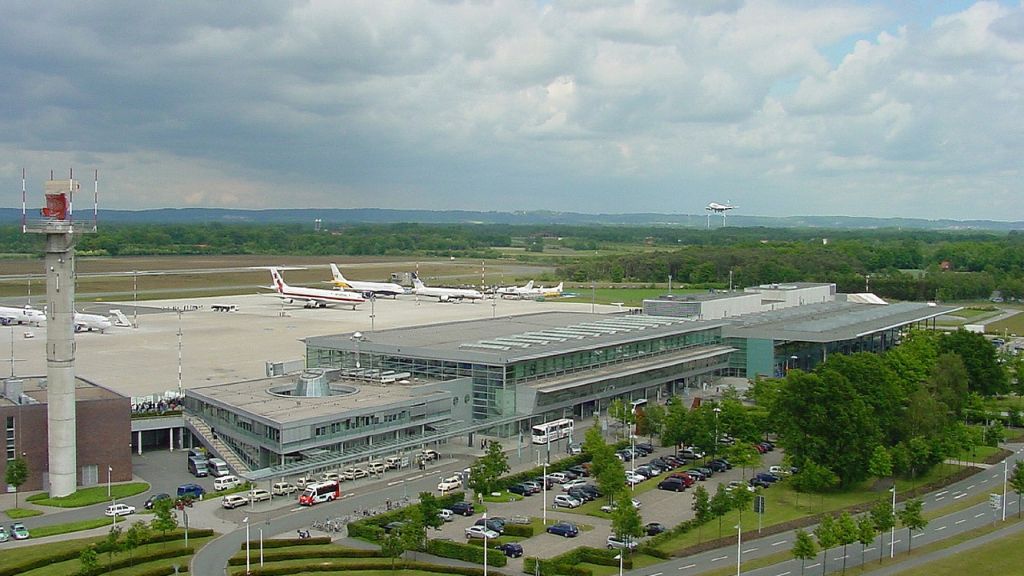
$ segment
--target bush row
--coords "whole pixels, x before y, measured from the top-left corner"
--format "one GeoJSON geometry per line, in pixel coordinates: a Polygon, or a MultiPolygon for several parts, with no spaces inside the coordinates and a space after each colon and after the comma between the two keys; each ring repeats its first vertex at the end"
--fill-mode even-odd
{"type": "Polygon", "coordinates": [[[535,532],[534,526],[531,524],[506,524],[504,528],[504,535],[509,536],[523,537],[528,538],[534,536],[535,532]]]}
{"type": "MultiPolygon", "coordinates": [[[[299,546],[293,549],[275,550],[271,552],[264,552],[263,556],[265,561],[278,561],[315,558],[380,558],[384,555],[378,550],[371,550],[342,548],[320,549],[310,549],[299,546]]],[[[229,565],[240,565],[245,564],[245,555],[237,555],[229,559],[229,565]]]]}
{"type": "MultiPolygon", "coordinates": [[[[88,546],[88,543],[80,548],[68,550],[58,554],[53,554],[44,558],[37,558],[19,565],[8,567],[0,570],[0,576],[17,576],[22,573],[56,563],[70,561],[78,558],[82,550],[88,546]]],[[[170,541],[182,538],[183,533],[179,531],[175,531],[165,534],[155,534],[144,543],[156,543],[170,541]]],[[[198,538],[212,536],[213,529],[189,529],[189,536],[198,538]]],[[[97,552],[106,552],[106,548],[96,543],[97,552]]]]}
{"type": "MultiPolygon", "coordinates": [[[[544,466],[539,466],[534,468],[504,477],[498,480],[497,487],[500,489],[506,489],[511,486],[544,475],[544,466]]],[[[579,454],[558,460],[548,464],[547,469],[548,473],[565,470],[571,467],[590,461],[590,455],[586,454],[579,454]]]]}
{"type": "MultiPolygon", "coordinates": [[[[479,546],[474,546],[447,540],[428,540],[425,551],[436,556],[466,561],[475,564],[482,564],[483,560],[483,549],[479,546]]],[[[504,554],[487,554],[487,564],[491,566],[502,567],[506,565],[507,559],[504,554]]]]}
{"type": "MultiPolygon", "coordinates": [[[[180,557],[183,556],[190,556],[194,554],[194,548],[190,547],[175,548],[152,552],[147,552],[144,557],[136,558],[119,558],[108,565],[100,557],[100,565],[93,570],[87,571],[79,569],[75,576],[96,576],[111,571],[132,566],[136,563],[148,563],[153,561],[180,557]]],[[[173,573],[173,567],[169,573],[167,567],[155,567],[151,570],[157,571],[161,574],[173,573]]]]}
{"type": "MultiPolygon", "coordinates": [[[[332,541],[330,537],[322,537],[299,538],[283,539],[268,539],[263,541],[263,549],[298,546],[319,545],[330,544],[332,541]]],[[[244,541],[241,545],[241,550],[245,548],[244,541]]]]}
{"type": "MultiPolygon", "coordinates": [[[[314,572],[341,572],[370,570],[379,572],[381,568],[380,564],[376,564],[353,562],[337,562],[327,561],[300,565],[291,565],[279,567],[252,567],[249,573],[253,576],[286,576],[297,573],[314,572]]],[[[441,566],[424,562],[399,560],[395,564],[396,570],[413,570],[445,574],[453,574],[461,576],[483,576],[482,568],[454,566],[441,566]]],[[[245,576],[245,570],[232,572],[232,576],[245,576]]]]}
{"type": "MultiPolygon", "coordinates": [[[[530,557],[525,558],[523,572],[530,574],[540,574],[544,576],[564,575],[569,576],[592,576],[594,571],[578,564],[585,563],[616,567],[620,564],[616,557],[620,554],[618,550],[610,550],[587,547],[578,547],[560,555],[546,560],[530,557]]],[[[628,556],[623,559],[623,568],[628,570],[633,568],[633,562],[632,557],[628,556]]]]}
{"type": "MultiPolygon", "coordinates": [[[[399,521],[406,519],[408,512],[415,504],[370,517],[362,518],[355,522],[350,523],[347,527],[349,536],[379,543],[383,538],[384,534],[383,527],[390,522],[399,521]]],[[[437,498],[438,503],[441,508],[447,508],[457,502],[463,501],[465,497],[464,493],[460,491],[450,493],[437,498]]]]}

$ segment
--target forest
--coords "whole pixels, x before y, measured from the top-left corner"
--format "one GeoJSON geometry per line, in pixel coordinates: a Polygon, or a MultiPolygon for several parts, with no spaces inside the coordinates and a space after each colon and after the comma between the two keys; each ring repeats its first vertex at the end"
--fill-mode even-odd
{"type": "MultiPolygon", "coordinates": [[[[840,292],[870,291],[891,299],[944,301],[1001,297],[1009,301],[1024,298],[1024,233],[1015,230],[1007,233],[972,231],[786,229],[735,227],[708,230],[675,227],[470,224],[338,224],[319,231],[301,224],[109,224],[79,240],[79,254],[97,256],[260,254],[469,257],[474,258],[514,258],[556,265],[558,275],[570,282],[665,283],[671,275],[676,286],[727,287],[731,279],[735,286],[797,281],[835,282],[840,292]]],[[[17,225],[0,227],[0,252],[8,254],[41,254],[42,238],[21,233],[17,225]]]]}

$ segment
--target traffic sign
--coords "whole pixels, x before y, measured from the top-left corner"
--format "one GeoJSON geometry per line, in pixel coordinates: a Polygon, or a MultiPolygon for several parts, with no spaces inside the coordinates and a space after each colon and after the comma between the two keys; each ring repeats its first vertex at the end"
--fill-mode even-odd
{"type": "Polygon", "coordinates": [[[1002,507],[1002,496],[997,493],[990,493],[989,498],[989,502],[992,509],[998,509],[1002,507]]]}
{"type": "Polygon", "coordinates": [[[765,496],[756,495],[754,501],[754,510],[756,513],[763,514],[765,513],[765,496]]]}

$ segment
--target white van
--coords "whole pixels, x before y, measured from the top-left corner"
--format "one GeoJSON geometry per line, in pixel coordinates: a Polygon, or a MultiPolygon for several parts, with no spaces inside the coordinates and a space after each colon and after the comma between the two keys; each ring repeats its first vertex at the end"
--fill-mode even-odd
{"type": "Polygon", "coordinates": [[[385,464],[382,462],[376,461],[374,462],[369,462],[367,465],[367,469],[370,474],[379,474],[385,472],[385,464]]]}
{"type": "Polygon", "coordinates": [[[207,462],[207,466],[211,474],[215,477],[219,477],[231,474],[227,464],[224,460],[217,458],[209,458],[207,462]]]}
{"type": "Polygon", "coordinates": [[[217,491],[221,491],[233,488],[242,485],[243,481],[236,476],[230,474],[214,479],[214,489],[217,491]]]}
{"type": "Polygon", "coordinates": [[[409,466],[409,461],[408,457],[404,456],[398,457],[389,457],[385,459],[385,466],[390,469],[399,469],[404,468],[409,466]]]}

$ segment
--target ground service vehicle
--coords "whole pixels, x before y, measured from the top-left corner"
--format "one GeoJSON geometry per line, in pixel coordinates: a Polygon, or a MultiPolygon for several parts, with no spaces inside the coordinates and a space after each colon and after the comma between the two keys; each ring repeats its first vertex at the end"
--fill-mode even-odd
{"type": "Polygon", "coordinates": [[[303,492],[299,497],[299,505],[311,506],[323,502],[329,502],[341,497],[339,482],[332,480],[333,481],[320,482],[307,485],[303,492]]]}
{"type": "Polygon", "coordinates": [[[208,476],[208,469],[205,461],[194,457],[188,458],[188,469],[191,474],[196,477],[204,477],[208,476]]]}
{"type": "Polygon", "coordinates": [[[214,479],[214,489],[217,491],[227,490],[242,485],[242,480],[234,475],[227,475],[214,479]]]}
{"type": "Polygon", "coordinates": [[[532,427],[532,443],[537,444],[546,444],[570,436],[574,428],[574,421],[571,419],[559,419],[532,427]]]}

